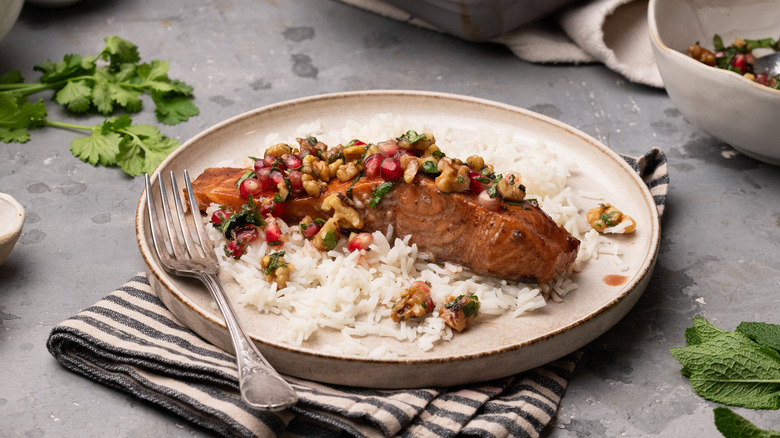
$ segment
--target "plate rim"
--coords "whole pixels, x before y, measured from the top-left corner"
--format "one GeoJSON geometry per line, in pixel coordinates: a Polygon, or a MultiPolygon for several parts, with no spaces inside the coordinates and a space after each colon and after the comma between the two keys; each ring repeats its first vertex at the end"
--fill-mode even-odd
{"type": "MultiPolygon", "coordinates": [[[[646,203],[656,209],[656,204],[648,188],[636,171],[617,153],[591,136],[570,125],[542,114],[516,106],[483,98],[443,92],[384,89],[327,93],[295,98],[264,105],[228,118],[205,129],[189,139],[166,158],[150,176],[153,180],[159,176],[159,171],[199,140],[254,116],[281,108],[325,100],[382,97],[400,97],[409,96],[457,101],[486,106],[512,112],[544,122],[582,139],[610,158],[615,163],[626,171],[642,193],[646,203]]],[[[379,365],[430,365],[466,361],[482,357],[510,353],[522,348],[549,340],[591,321],[598,316],[613,309],[631,295],[642,283],[646,284],[654,269],[657,259],[661,240],[660,219],[657,214],[652,216],[649,249],[631,282],[623,286],[623,292],[615,296],[596,310],[564,326],[559,327],[533,339],[484,351],[453,356],[424,358],[414,357],[383,358],[358,356],[343,356],[259,338],[250,333],[250,337],[257,344],[288,352],[322,359],[379,365]]],[[[139,199],[136,214],[136,235],[139,249],[147,267],[158,282],[179,302],[196,312],[209,323],[227,330],[222,319],[217,318],[192,303],[190,299],[166,280],[167,275],[156,270],[147,255],[144,251],[145,242],[143,224],[146,213],[146,193],[144,188],[139,199]]]]}

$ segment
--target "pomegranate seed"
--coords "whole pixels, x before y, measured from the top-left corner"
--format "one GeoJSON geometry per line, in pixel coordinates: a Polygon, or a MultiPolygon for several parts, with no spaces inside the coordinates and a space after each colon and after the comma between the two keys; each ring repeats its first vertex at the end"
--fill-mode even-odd
{"type": "Polygon", "coordinates": [[[387,140],[377,143],[378,150],[385,156],[390,157],[394,156],[399,149],[398,143],[394,140],[387,140]]]}
{"type": "Polygon", "coordinates": [[[269,174],[269,180],[271,187],[274,191],[278,191],[278,186],[280,183],[284,183],[284,175],[281,171],[277,170],[272,170],[269,174]]]}
{"type": "Polygon", "coordinates": [[[481,205],[487,209],[493,211],[498,211],[502,204],[502,200],[498,196],[491,198],[486,190],[480,193],[478,197],[478,201],[480,205],[481,205]]]}
{"type": "Polygon", "coordinates": [[[259,159],[254,162],[254,169],[255,173],[257,173],[261,171],[262,169],[266,169],[264,161],[265,160],[259,159]]]}
{"type": "Polygon", "coordinates": [[[240,183],[239,190],[240,196],[245,199],[250,195],[255,196],[259,195],[262,190],[262,183],[256,178],[248,178],[240,183]]]}
{"type": "Polygon", "coordinates": [[[426,283],[423,281],[419,281],[419,280],[414,282],[410,285],[409,290],[412,292],[417,289],[419,289],[427,293],[430,293],[430,286],[426,283]]]}
{"type": "Polygon", "coordinates": [[[400,162],[401,157],[403,156],[407,156],[407,155],[411,156],[415,155],[410,150],[399,148],[399,150],[392,157],[400,162]]]}
{"type": "Polygon", "coordinates": [[[226,244],[224,250],[226,256],[231,257],[235,259],[239,259],[244,254],[245,250],[245,245],[237,240],[232,240],[226,244]]]}
{"type": "Polygon", "coordinates": [[[266,197],[260,207],[261,215],[265,217],[269,216],[278,217],[282,215],[285,208],[284,203],[277,203],[266,197]]]}
{"type": "Polygon", "coordinates": [[[259,237],[259,233],[257,227],[250,225],[247,225],[236,228],[233,232],[233,236],[235,237],[235,240],[241,243],[246,244],[256,241],[259,237]]]}
{"type": "Polygon", "coordinates": [[[352,142],[352,145],[355,146],[362,146],[366,145],[366,143],[360,140],[356,139],[355,138],[352,142]]]}
{"type": "Polygon", "coordinates": [[[219,210],[214,211],[211,216],[210,222],[217,225],[221,224],[231,216],[225,211],[221,209],[217,209],[219,210]]]}
{"type": "Polygon", "coordinates": [[[282,237],[282,233],[281,229],[277,223],[275,219],[270,221],[266,224],[265,231],[265,238],[269,245],[282,245],[283,243],[281,239],[282,237]]]}
{"type": "Polygon", "coordinates": [[[364,160],[365,176],[371,178],[380,176],[380,169],[381,163],[384,157],[380,154],[372,154],[364,160]]]}
{"type": "Polygon", "coordinates": [[[276,156],[272,154],[268,154],[263,159],[265,167],[276,167],[281,170],[287,169],[285,163],[276,156]]]}
{"type": "Polygon", "coordinates": [[[479,180],[488,180],[488,178],[480,173],[472,170],[473,171],[469,171],[470,183],[469,190],[474,193],[480,193],[488,188],[490,184],[488,184],[479,180]]]}
{"type": "Polygon", "coordinates": [[[750,65],[754,65],[755,63],[755,56],[749,53],[745,55],[745,62],[750,65]]]}
{"type": "Polygon", "coordinates": [[[297,170],[290,170],[288,177],[290,181],[293,191],[298,192],[303,190],[302,177],[302,173],[297,170]]]}
{"type": "Polygon", "coordinates": [[[768,75],[765,71],[760,73],[756,73],[755,78],[755,82],[762,85],[766,85],[768,81],[768,75]]]}
{"type": "Polygon", "coordinates": [[[320,230],[321,226],[315,222],[312,222],[305,226],[302,226],[302,234],[309,240],[315,237],[320,230]]]}
{"type": "Polygon", "coordinates": [[[353,252],[357,250],[367,250],[374,240],[373,234],[364,232],[352,236],[348,243],[347,248],[349,252],[353,252]]]}
{"type": "Polygon", "coordinates": [[[382,160],[380,168],[380,176],[386,181],[395,181],[399,179],[403,176],[404,171],[398,161],[392,158],[387,158],[382,160]]]}
{"type": "Polygon", "coordinates": [[[744,54],[737,54],[732,58],[731,65],[731,66],[739,70],[740,72],[744,74],[746,70],[747,65],[746,64],[746,58],[744,54]]]}
{"type": "Polygon", "coordinates": [[[302,161],[300,157],[296,155],[292,154],[286,154],[282,156],[282,160],[283,160],[288,169],[300,169],[302,165],[302,161]]]}
{"type": "Polygon", "coordinates": [[[270,190],[273,188],[272,183],[270,179],[271,168],[267,167],[263,167],[259,169],[256,169],[255,174],[256,172],[256,177],[261,183],[264,190],[270,190]]]}

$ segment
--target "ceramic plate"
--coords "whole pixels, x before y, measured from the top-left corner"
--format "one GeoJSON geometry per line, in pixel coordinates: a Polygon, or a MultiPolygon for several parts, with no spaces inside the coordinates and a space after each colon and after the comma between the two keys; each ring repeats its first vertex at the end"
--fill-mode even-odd
{"type": "MultiPolygon", "coordinates": [[[[378,113],[393,113],[424,124],[474,132],[481,126],[512,132],[519,141],[543,141],[549,149],[577,164],[568,183],[579,191],[596,193],[632,216],[638,223],[637,233],[617,237],[623,249],[622,260],[629,270],[621,270],[610,257],[602,257],[588,263],[583,271],[571,277],[579,284],[579,289],[567,295],[563,303],[553,303],[518,318],[507,315],[489,318],[425,353],[410,343],[403,358],[368,358],[326,353],[322,346],[326,343],[336,344],[341,335],[334,331],[301,346],[284,345],[266,334],[285,329],[286,321],[278,316],[262,314],[251,308],[233,304],[240,318],[262,352],[281,373],[322,382],[381,388],[444,386],[482,381],[511,375],[543,364],[577,350],[609,329],[633,307],[648,283],[656,259],[660,234],[656,208],[651,195],[639,177],[619,156],[597,141],[571,127],[541,115],[508,105],[459,95],[408,91],[372,91],[324,95],[278,103],[237,116],[213,127],[191,139],[165,160],[153,177],[173,171],[179,176],[186,168],[194,178],[204,169],[228,158],[240,161],[246,156],[257,155],[271,132],[293,137],[300,125],[319,120],[325,131],[342,129],[348,120],[367,121],[378,113]],[[606,280],[611,275],[625,276],[625,281],[617,286],[606,280]]],[[[150,251],[145,195],[141,196],[137,216],[137,236],[141,252],[151,272],[150,279],[163,302],[185,324],[206,339],[227,350],[232,350],[227,331],[206,289],[199,283],[165,274],[150,251]]],[[[231,284],[226,284],[227,292],[234,304],[240,292],[231,284]]]]}

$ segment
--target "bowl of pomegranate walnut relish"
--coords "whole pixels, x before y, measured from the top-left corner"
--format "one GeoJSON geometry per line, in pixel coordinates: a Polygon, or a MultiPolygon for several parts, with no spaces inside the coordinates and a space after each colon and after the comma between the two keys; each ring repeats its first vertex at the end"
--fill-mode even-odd
{"type": "Polygon", "coordinates": [[[752,70],[755,59],[778,50],[777,40],[780,36],[780,11],[775,0],[707,0],[651,0],[648,11],[649,26],[655,59],[670,98],[686,119],[713,136],[748,156],[773,165],[780,165],[780,126],[777,122],[777,113],[780,106],[780,91],[776,77],[752,70]]]}

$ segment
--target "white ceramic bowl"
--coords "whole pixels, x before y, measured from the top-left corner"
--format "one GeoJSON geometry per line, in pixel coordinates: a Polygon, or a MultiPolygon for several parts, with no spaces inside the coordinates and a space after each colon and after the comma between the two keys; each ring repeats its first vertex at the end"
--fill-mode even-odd
{"type": "Polygon", "coordinates": [[[9,195],[0,192],[0,265],[4,262],[15,245],[21,233],[25,217],[25,211],[22,205],[9,195]]]}
{"type": "Polygon", "coordinates": [[[543,1],[533,0],[386,0],[390,3],[440,29],[464,39],[472,41],[485,41],[515,29],[522,25],[535,21],[553,12],[565,4],[573,2],[575,0],[547,0],[543,1]]]}
{"type": "Polygon", "coordinates": [[[14,25],[16,21],[24,3],[24,0],[0,0],[0,39],[1,41],[14,25]]]}
{"type": "Polygon", "coordinates": [[[737,37],[754,39],[780,36],[780,3],[776,0],[650,0],[648,14],[651,41],[657,65],[669,96],[684,116],[695,125],[748,156],[775,165],[780,165],[780,91],[757,84],[735,73],[705,65],[689,57],[685,52],[687,47],[697,42],[711,50],[713,36],[718,33],[727,45],[737,37]]]}

